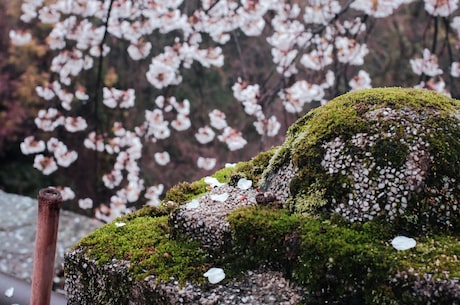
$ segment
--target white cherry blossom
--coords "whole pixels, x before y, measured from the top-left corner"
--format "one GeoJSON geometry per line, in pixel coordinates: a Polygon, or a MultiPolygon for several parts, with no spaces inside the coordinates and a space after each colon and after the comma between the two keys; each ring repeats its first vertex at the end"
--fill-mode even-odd
{"type": "Polygon", "coordinates": [[[158,152],[154,154],[154,158],[158,165],[164,166],[166,165],[171,161],[170,156],[168,152],[164,151],[165,152],[158,152]]]}
{"type": "Polygon", "coordinates": [[[34,165],[33,163],[34,168],[35,168],[39,170],[45,175],[49,175],[54,172],[58,169],[58,167],[55,160],[51,157],[47,157],[41,154],[36,154],[34,160],[34,165]]]}
{"type": "Polygon", "coordinates": [[[82,117],[66,117],[65,120],[64,125],[67,131],[72,132],[72,133],[81,131],[85,130],[88,126],[85,119],[82,117]]]}
{"type": "Polygon", "coordinates": [[[421,58],[411,59],[410,61],[411,67],[414,73],[418,75],[420,75],[424,74],[430,76],[436,76],[441,74],[444,72],[439,68],[437,56],[433,54],[427,49],[425,48],[423,51],[423,57],[421,58]]]}
{"type": "Polygon", "coordinates": [[[217,162],[216,158],[211,158],[199,156],[197,160],[197,167],[206,170],[211,170],[216,166],[216,162],[217,162]]]}
{"type": "Polygon", "coordinates": [[[218,136],[219,141],[226,143],[229,150],[232,151],[238,150],[244,147],[247,143],[247,142],[243,137],[241,133],[235,129],[230,127],[225,127],[222,134],[218,136]]]}
{"type": "Polygon", "coordinates": [[[93,206],[93,200],[90,198],[85,198],[83,199],[79,199],[78,202],[80,208],[83,209],[91,209],[93,206]]]}
{"type": "Polygon", "coordinates": [[[197,133],[195,133],[195,137],[199,143],[204,144],[210,143],[215,137],[215,133],[212,128],[209,127],[209,126],[205,126],[198,129],[197,133]]]}
{"type": "Polygon", "coordinates": [[[210,125],[216,129],[219,130],[226,128],[228,125],[227,126],[226,116],[222,111],[215,109],[209,113],[210,123],[210,125]]]}
{"type": "Polygon", "coordinates": [[[30,32],[26,31],[22,31],[10,30],[9,33],[9,37],[11,41],[12,44],[16,46],[22,46],[28,44],[32,39],[32,35],[30,32]]]}
{"type": "Polygon", "coordinates": [[[430,14],[434,16],[437,16],[446,17],[452,14],[458,7],[458,0],[424,0],[425,4],[425,10],[430,14]]]}
{"type": "Polygon", "coordinates": [[[39,153],[44,151],[46,147],[44,141],[40,140],[36,140],[34,136],[27,136],[20,145],[21,152],[26,155],[29,154],[34,154],[39,153]]]}
{"type": "Polygon", "coordinates": [[[371,79],[369,75],[366,71],[362,70],[360,70],[357,75],[352,78],[349,82],[349,86],[350,86],[352,90],[368,88],[371,88],[371,79]]]}

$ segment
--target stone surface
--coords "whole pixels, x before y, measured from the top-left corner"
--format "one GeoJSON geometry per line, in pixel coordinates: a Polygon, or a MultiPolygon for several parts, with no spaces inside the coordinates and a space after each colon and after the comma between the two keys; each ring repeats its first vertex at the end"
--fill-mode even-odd
{"type": "Polygon", "coordinates": [[[336,213],[352,222],[362,222],[378,218],[384,218],[391,222],[400,222],[409,215],[417,219],[417,226],[456,230],[460,227],[460,159],[456,156],[460,155],[460,103],[447,97],[423,90],[385,88],[352,92],[337,98],[322,107],[317,108],[291,126],[285,143],[279,148],[264,175],[263,189],[282,194],[292,192],[290,199],[290,208],[296,212],[309,214],[336,213]],[[322,204],[311,205],[310,201],[322,204]]]}
{"type": "Polygon", "coordinates": [[[175,188],[158,209],[148,208],[116,221],[126,224],[120,228],[110,223],[84,239],[78,247],[66,255],[66,284],[70,305],[99,303],[112,304],[354,304],[459,304],[460,276],[459,258],[460,248],[459,182],[460,178],[460,102],[425,90],[387,88],[358,91],[342,96],[307,114],[290,127],[284,144],[232,169],[222,169],[213,175],[226,181],[217,187],[207,187],[202,180],[175,188]],[[224,280],[216,284],[207,283],[203,274],[212,267],[223,268],[226,275],[224,280]],[[392,239],[401,235],[412,238],[416,244],[397,250],[392,245],[392,239]],[[252,188],[242,190],[237,187],[240,178],[252,178],[252,188]]]}
{"type": "MultiPolygon", "coordinates": [[[[0,191],[0,271],[23,280],[30,281],[33,269],[33,253],[37,219],[38,203],[36,199],[7,193],[0,191]]],[[[56,274],[62,275],[64,257],[64,253],[83,237],[102,226],[101,222],[61,209],[55,267],[56,274]]]]}

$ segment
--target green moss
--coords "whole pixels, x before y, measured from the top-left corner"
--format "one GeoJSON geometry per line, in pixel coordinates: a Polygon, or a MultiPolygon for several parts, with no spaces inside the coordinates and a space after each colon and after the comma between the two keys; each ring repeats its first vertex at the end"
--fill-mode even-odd
{"type": "Polygon", "coordinates": [[[233,247],[229,252],[226,258],[227,262],[236,273],[240,270],[254,269],[262,265],[272,263],[286,265],[290,256],[286,256],[286,238],[295,232],[301,223],[296,216],[291,215],[285,210],[272,209],[264,207],[245,207],[236,210],[230,214],[227,218],[230,224],[233,242],[233,247]]]}
{"type": "MultiPolygon", "coordinates": [[[[459,214],[451,210],[452,220],[443,219],[433,222],[435,215],[446,212],[439,209],[433,211],[433,205],[453,205],[460,196],[460,189],[446,191],[444,178],[448,177],[458,181],[460,176],[460,125],[457,118],[452,117],[460,112],[460,101],[427,90],[394,88],[376,88],[356,91],[345,94],[310,112],[295,123],[289,128],[285,143],[277,149],[262,175],[262,184],[269,185],[267,181],[282,166],[291,162],[297,172],[289,186],[292,211],[305,211],[310,209],[304,206],[314,206],[309,203],[312,193],[323,197],[318,199],[321,209],[313,208],[326,219],[331,216],[326,211],[334,211],[337,203],[346,203],[357,194],[354,190],[355,184],[359,182],[354,161],[367,168],[371,188],[381,184],[381,169],[400,170],[406,164],[413,145],[421,139],[429,145],[428,150],[433,158],[420,161],[419,170],[428,169],[428,176],[423,190],[410,195],[407,212],[403,219],[395,221],[395,225],[409,228],[416,220],[417,230],[425,230],[427,223],[434,227],[446,227],[455,228],[459,226],[459,214]],[[341,156],[350,157],[354,163],[349,163],[334,174],[328,173],[322,165],[326,150],[325,144],[330,143],[337,138],[344,146],[339,148],[341,156]],[[376,119],[369,119],[366,114],[386,107],[415,115],[403,117],[402,121],[397,117],[382,118],[383,113],[376,112],[376,119]],[[351,139],[361,133],[368,142],[365,147],[358,146],[351,139]],[[411,134],[416,125],[418,133],[411,134]]],[[[378,197],[377,202],[381,208],[386,207],[386,195],[378,197]]]]}
{"type": "Polygon", "coordinates": [[[177,184],[167,191],[164,198],[163,202],[171,201],[179,204],[183,204],[207,192],[207,186],[204,181],[200,181],[191,183],[187,182],[182,182],[177,184]]]}
{"type": "MultiPolygon", "coordinates": [[[[263,172],[269,164],[270,160],[273,156],[273,155],[277,148],[273,148],[267,151],[262,152],[250,160],[246,162],[239,162],[234,169],[232,176],[233,177],[235,176],[234,180],[238,181],[239,178],[245,178],[254,182],[254,186],[258,186],[261,176],[263,172]]],[[[235,185],[235,183],[232,184],[235,185]]]]}
{"type": "Polygon", "coordinates": [[[418,238],[416,248],[404,251],[397,251],[390,244],[391,239],[398,234],[383,222],[356,223],[351,226],[346,224],[338,224],[295,214],[291,215],[285,210],[274,210],[263,207],[247,207],[236,210],[228,217],[232,230],[234,247],[229,251],[233,254],[227,257],[227,268],[233,268],[235,272],[268,264],[279,267],[294,281],[306,288],[312,298],[306,304],[322,304],[326,302],[344,304],[354,301],[360,304],[375,304],[376,298],[389,301],[377,304],[392,304],[401,295],[409,291],[409,285],[402,287],[396,284],[391,280],[398,272],[410,270],[414,273],[423,274],[430,272],[441,278],[447,274],[451,277],[458,277],[460,270],[457,256],[460,251],[460,243],[457,236],[436,235],[418,238]]]}
{"type": "Polygon", "coordinates": [[[409,152],[409,148],[407,144],[401,142],[391,138],[384,138],[382,139],[378,139],[371,149],[372,153],[375,157],[375,161],[377,166],[384,167],[390,165],[395,168],[399,168],[405,163],[407,156],[409,152]]]}
{"type": "Polygon", "coordinates": [[[317,183],[312,183],[309,189],[300,191],[297,195],[293,198],[288,199],[288,204],[291,208],[292,212],[302,214],[308,216],[314,217],[321,213],[322,208],[327,205],[327,201],[325,198],[326,187],[322,186],[317,183]]]}
{"type": "MultiPolygon", "coordinates": [[[[165,195],[163,202],[167,203],[167,202],[171,201],[176,203],[180,205],[185,203],[204,194],[209,191],[209,185],[204,182],[204,178],[199,180],[191,183],[187,182],[182,182],[177,184],[167,191],[165,195]]],[[[230,180],[231,174],[233,170],[230,166],[229,168],[224,168],[217,171],[211,176],[215,178],[220,182],[226,183],[230,180]]]]}
{"type": "Polygon", "coordinates": [[[145,216],[131,217],[129,218],[120,218],[113,222],[108,224],[81,240],[76,247],[83,247],[88,257],[96,260],[98,264],[110,263],[113,259],[130,261],[130,271],[135,279],[141,280],[148,275],[154,275],[160,280],[166,281],[173,277],[179,281],[192,280],[199,281],[203,279],[202,275],[208,267],[208,254],[202,250],[198,243],[189,241],[171,240],[169,234],[168,220],[166,216],[155,217],[145,216]],[[117,227],[116,222],[124,222],[124,226],[117,227]]]}
{"type": "Polygon", "coordinates": [[[436,131],[436,136],[427,137],[427,141],[430,145],[429,150],[433,158],[434,167],[437,173],[433,173],[433,179],[440,180],[440,174],[452,177],[460,177],[460,156],[458,152],[460,151],[460,126],[458,120],[450,116],[443,115],[429,120],[428,125],[436,131]]]}

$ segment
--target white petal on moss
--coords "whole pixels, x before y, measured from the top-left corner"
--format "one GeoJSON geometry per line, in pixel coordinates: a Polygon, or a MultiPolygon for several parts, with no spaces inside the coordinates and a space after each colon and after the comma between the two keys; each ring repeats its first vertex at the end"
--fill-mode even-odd
{"type": "Polygon", "coordinates": [[[227,193],[224,193],[220,194],[214,194],[210,195],[210,198],[215,201],[223,202],[227,200],[229,196],[229,194],[227,193]]]}
{"type": "Polygon", "coordinates": [[[200,203],[198,199],[193,199],[193,200],[187,203],[186,206],[187,209],[194,209],[199,207],[200,203]]]}
{"type": "Polygon", "coordinates": [[[126,223],[122,222],[115,222],[115,226],[117,227],[121,227],[126,225],[126,223]]]}
{"type": "Polygon", "coordinates": [[[225,274],[223,269],[221,268],[213,268],[215,267],[211,268],[205,273],[204,272],[204,276],[208,278],[208,280],[211,284],[215,284],[225,279],[225,274]]]}
{"type": "Polygon", "coordinates": [[[225,163],[225,168],[235,167],[236,165],[236,163],[225,163]]]}
{"type": "Polygon", "coordinates": [[[252,181],[245,178],[240,178],[237,184],[237,185],[239,189],[244,190],[248,190],[252,185],[252,181]]]}
{"type": "Polygon", "coordinates": [[[204,178],[204,182],[212,187],[218,187],[224,185],[226,184],[224,183],[222,183],[217,180],[217,178],[212,177],[208,176],[204,178]]]}
{"type": "Polygon", "coordinates": [[[416,246],[416,242],[415,239],[403,236],[396,236],[391,242],[392,246],[396,249],[400,251],[405,250],[407,250],[416,246]]]}
{"type": "Polygon", "coordinates": [[[6,297],[11,298],[13,296],[14,292],[14,287],[9,287],[11,288],[6,289],[5,293],[4,293],[6,297]]]}

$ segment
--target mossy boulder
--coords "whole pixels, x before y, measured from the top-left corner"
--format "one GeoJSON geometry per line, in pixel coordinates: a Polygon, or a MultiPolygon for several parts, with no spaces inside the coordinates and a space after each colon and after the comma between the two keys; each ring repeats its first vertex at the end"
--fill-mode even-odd
{"type": "Polygon", "coordinates": [[[286,141],[275,153],[263,175],[263,188],[274,192],[287,203],[287,207],[294,212],[320,216],[326,219],[335,213],[351,222],[363,222],[374,219],[385,219],[394,226],[410,231],[438,229],[443,230],[459,230],[460,224],[460,101],[426,90],[385,88],[352,92],[339,97],[307,114],[290,127],[286,141]]]}
{"type": "Polygon", "coordinates": [[[84,238],[66,257],[66,286],[69,304],[385,304],[460,304],[460,224],[459,208],[460,102],[425,90],[388,88],[357,91],[344,95],[309,113],[289,128],[285,143],[236,166],[216,171],[209,185],[209,178],[190,183],[179,184],[168,192],[160,208],[146,207],[137,212],[118,219],[84,238]],[[396,250],[390,242],[397,235],[405,235],[416,239],[416,246],[406,250],[396,250]],[[203,275],[210,267],[221,267],[227,278],[216,284],[209,283],[203,275]],[[252,180],[251,188],[239,186],[242,179],[252,180]]]}

